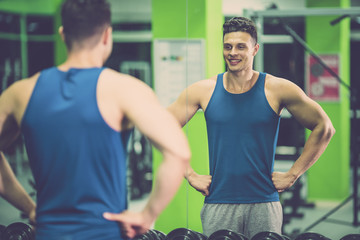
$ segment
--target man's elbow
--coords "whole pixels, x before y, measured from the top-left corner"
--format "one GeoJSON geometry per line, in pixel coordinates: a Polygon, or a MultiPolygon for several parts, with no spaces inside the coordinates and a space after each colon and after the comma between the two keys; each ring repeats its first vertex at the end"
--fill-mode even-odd
{"type": "Polygon", "coordinates": [[[326,138],[329,142],[331,138],[332,138],[336,131],[333,125],[329,119],[324,125],[323,135],[325,139],[326,138]]]}
{"type": "Polygon", "coordinates": [[[182,161],[185,167],[187,167],[190,163],[191,157],[191,153],[190,149],[185,149],[187,150],[180,151],[182,152],[178,154],[178,158],[182,161]]]}

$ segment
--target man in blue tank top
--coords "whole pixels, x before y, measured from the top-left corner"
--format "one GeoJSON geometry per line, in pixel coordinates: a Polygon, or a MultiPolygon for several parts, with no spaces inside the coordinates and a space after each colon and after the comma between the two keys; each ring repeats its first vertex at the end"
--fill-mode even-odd
{"type": "Polygon", "coordinates": [[[281,234],[282,222],[282,210],[278,193],[291,187],[300,176],[315,163],[327,146],[335,131],[329,118],[320,106],[312,100],[297,86],[288,80],[253,70],[253,60],[259,48],[256,27],[251,20],[241,17],[235,17],[223,24],[223,54],[227,67],[227,71],[212,78],[200,81],[191,85],[181,93],[177,100],[167,108],[178,120],[183,127],[200,108],[204,111],[208,136],[209,160],[210,175],[199,175],[192,168],[188,169],[186,177],[191,186],[205,195],[205,203],[201,211],[201,217],[204,234],[208,236],[219,229],[227,229],[244,234],[250,239],[258,232],[271,231],[281,234]],[[280,114],[285,107],[302,125],[312,131],[304,147],[303,152],[288,172],[274,172],[273,168],[279,125],[280,114]]]}
{"type": "Polygon", "coordinates": [[[0,151],[6,149],[21,131],[24,137],[25,144],[36,186],[36,239],[57,240],[121,239],[132,238],[136,235],[145,233],[153,224],[157,217],[172,199],[182,181],[189,164],[190,152],[186,138],[178,123],[170,113],[161,106],[154,93],[145,83],[135,78],[103,67],[112,50],[112,35],[110,7],[106,0],[66,0],[62,6],[62,26],[59,31],[68,48],[68,56],[65,62],[59,66],[46,69],[31,77],[14,83],[0,96],[0,151]],[[126,144],[129,131],[135,126],[150,139],[163,155],[164,159],[158,169],[153,190],[144,209],[138,212],[127,211],[126,156],[126,144]]]}

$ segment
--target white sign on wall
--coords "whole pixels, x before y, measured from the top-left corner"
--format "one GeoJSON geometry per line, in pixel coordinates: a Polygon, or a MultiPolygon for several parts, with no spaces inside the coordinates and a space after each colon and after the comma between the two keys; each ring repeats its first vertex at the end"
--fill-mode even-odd
{"type": "Polygon", "coordinates": [[[204,40],[200,39],[156,39],[154,42],[154,89],[162,105],[166,107],[175,101],[183,90],[189,85],[205,78],[205,53],[204,40]]]}

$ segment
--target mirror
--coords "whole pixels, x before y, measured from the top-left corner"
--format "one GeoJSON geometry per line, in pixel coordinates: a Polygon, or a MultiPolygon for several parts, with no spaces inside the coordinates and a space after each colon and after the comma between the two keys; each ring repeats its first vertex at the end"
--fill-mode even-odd
{"type": "MultiPolygon", "coordinates": [[[[197,81],[211,77],[225,70],[222,54],[222,26],[224,19],[221,0],[210,1],[191,1],[187,0],[168,3],[162,0],[144,0],[128,1],[111,0],[114,44],[112,54],[105,66],[130,74],[142,80],[154,89],[163,105],[167,106],[173,102],[185,88],[197,81]]],[[[33,74],[43,68],[54,65],[54,56],[56,49],[53,39],[54,30],[51,26],[56,20],[52,15],[46,16],[35,16],[25,17],[25,14],[14,14],[0,11],[1,19],[10,19],[12,28],[2,29],[5,25],[0,25],[0,32],[8,34],[0,34],[0,44],[8,46],[1,55],[0,64],[4,70],[0,86],[2,90],[15,81],[33,74]],[[20,34],[27,34],[31,40],[27,45],[20,41],[20,34]],[[42,58],[45,62],[33,61],[39,52],[46,53],[42,58]],[[21,26],[28,26],[29,29],[22,29],[21,26]],[[37,24],[38,28],[29,28],[37,24]]],[[[154,152],[146,138],[135,129],[129,144],[129,199],[130,207],[139,208],[150,192],[154,171],[161,158],[158,153],[154,152]]],[[[184,179],[184,183],[173,201],[158,220],[155,227],[165,232],[169,232],[177,227],[185,227],[201,232],[200,211],[205,197],[190,187],[184,179]]],[[[200,111],[183,127],[190,143],[192,154],[192,167],[200,174],[209,174],[206,126],[204,119],[204,112],[200,111]]],[[[21,138],[7,154],[14,171],[20,173],[28,170],[26,155],[21,138]]],[[[284,69],[276,69],[281,65],[276,65],[269,56],[275,56],[283,46],[277,46],[270,49],[265,46],[264,51],[266,71],[276,74],[276,70],[283,74],[284,69]]],[[[30,193],[34,192],[31,178],[20,179],[30,193]]],[[[277,27],[270,23],[274,22],[270,19],[265,29],[273,28],[272,32],[277,31],[277,27]]],[[[288,44],[286,53],[297,52],[290,50],[292,46],[288,44]]],[[[285,62],[305,62],[302,60],[290,61],[283,58],[285,62]]],[[[231,16],[227,14],[226,18],[243,14],[239,12],[231,16]]],[[[290,142],[279,137],[280,142],[290,142]]],[[[294,129],[290,123],[289,128],[294,129]]],[[[300,72],[303,66],[299,66],[300,72]]]]}

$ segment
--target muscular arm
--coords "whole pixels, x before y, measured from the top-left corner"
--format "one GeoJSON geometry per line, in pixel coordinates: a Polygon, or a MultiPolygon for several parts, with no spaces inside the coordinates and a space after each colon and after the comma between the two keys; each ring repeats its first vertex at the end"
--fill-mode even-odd
{"type": "Polygon", "coordinates": [[[6,89],[0,97],[0,152],[10,146],[13,141],[17,138],[20,132],[18,125],[15,118],[15,112],[16,104],[15,95],[16,91],[15,90],[16,86],[13,85],[6,89]]]}
{"type": "Polygon", "coordinates": [[[16,98],[20,83],[15,83],[3,92],[0,98],[0,196],[2,197],[15,207],[29,216],[31,223],[35,223],[35,203],[20,184],[14,175],[5,157],[1,151],[7,148],[18,136],[20,132],[19,126],[16,117],[19,110],[19,105],[16,98]]]}
{"type": "Polygon", "coordinates": [[[140,81],[129,76],[124,79],[119,79],[118,82],[122,82],[115,94],[117,95],[120,108],[126,118],[131,122],[146,136],[150,139],[153,144],[163,155],[163,160],[158,169],[154,181],[154,185],[148,201],[144,209],[140,213],[126,212],[119,214],[104,213],[106,219],[121,222],[126,236],[132,238],[137,234],[142,234],[150,227],[158,216],[171,200],[174,196],[183,179],[186,167],[189,165],[190,155],[190,150],[185,136],[179,124],[175,119],[165,108],[161,106],[153,91],[146,85],[140,81]]]}
{"type": "Polygon", "coordinates": [[[312,131],[304,146],[303,152],[287,173],[273,173],[273,181],[276,187],[280,192],[292,186],[295,181],[317,161],[326,148],[332,137],[335,132],[335,130],[329,118],[320,105],[308,97],[306,95],[301,89],[291,82],[285,80],[280,83],[278,91],[281,92],[280,97],[282,106],[286,108],[294,117],[298,121],[305,127],[312,131]]]}
{"type": "Polygon", "coordinates": [[[34,87],[39,76],[39,73],[38,73],[27,79],[21,80],[16,82],[6,89],[0,97],[0,151],[2,151],[11,145],[15,139],[19,136],[20,132],[20,125],[21,121],[34,87]]]}
{"type": "Polygon", "coordinates": [[[141,95],[144,99],[143,104],[129,108],[127,114],[130,120],[135,123],[135,126],[151,140],[155,147],[159,149],[163,156],[163,161],[157,171],[157,175],[152,193],[144,211],[149,216],[153,217],[153,221],[171,200],[180,185],[190,158],[190,151],[185,137],[179,125],[171,114],[170,114],[162,107],[161,107],[152,91],[145,89],[141,95]]]}
{"type": "Polygon", "coordinates": [[[177,99],[167,108],[169,112],[173,115],[180,124],[183,127],[194,115],[199,109],[200,107],[200,100],[199,96],[200,92],[199,88],[199,84],[194,84],[183,90],[177,99]]]}
{"type": "MultiPolygon", "coordinates": [[[[213,91],[216,82],[214,80],[217,78],[215,77],[209,80],[204,80],[191,85],[182,92],[175,102],[172,103],[168,108],[168,109],[177,120],[183,127],[194,115],[200,108],[205,109],[209,101],[213,91]]],[[[187,168],[185,177],[188,181],[190,185],[205,196],[209,196],[209,189],[211,181],[211,175],[200,175],[195,172],[189,164],[189,167],[187,168]]]]}
{"type": "Polygon", "coordinates": [[[35,223],[35,203],[20,184],[15,176],[4,155],[1,151],[0,154],[0,196],[1,196],[15,207],[29,216],[30,222],[35,223]]]}

